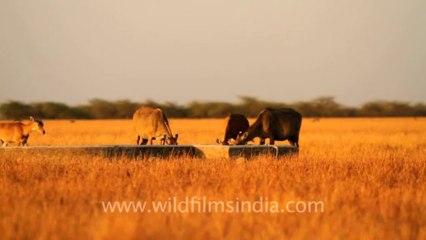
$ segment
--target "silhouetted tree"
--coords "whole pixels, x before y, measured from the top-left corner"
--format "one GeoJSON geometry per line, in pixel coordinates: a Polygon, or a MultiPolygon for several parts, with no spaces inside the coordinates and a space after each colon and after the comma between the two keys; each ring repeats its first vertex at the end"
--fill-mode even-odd
{"type": "Polygon", "coordinates": [[[360,108],[347,107],[337,103],[333,97],[322,97],[314,99],[310,101],[303,101],[290,104],[281,102],[265,101],[253,97],[241,96],[239,103],[217,102],[201,102],[195,101],[185,105],[179,105],[171,102],[161,103],[150,100],[140,103],[127,100],[110,101],[99,99],[91,99],[87,105],[71,106],[62,103],[52,102],[43,102],[28,104],[15,101],[10,101],[0,105],[0,117],[3,119],[25,119],[32,115],[41,118],[55,119],[90,118],[100,119],[123,118],[131,118],[136,109],[141,106],[158,107],[163,109],[167,116],[172,117],[187,118],[211,118],[224,117],[232,113],[238,113],[246,115],[248,117],[256,117],[261,110],[267,107],[276,108],[291,107],[301,112],[304,117],[374,117],[409,116],[426,116],[426,105],[423,103],[412,104],[404,102],[390,101],[374,101],[365,103],[360,108]]]}
{"type": "Polygon", "coordinates": [[[8,101],[10,102],[3,103],[0,107],[0,114],[1,118],[6,119],[13,119],[17,120],[21,119],[25,119],[32,115],[35,115],[35,113],[31,107],[30,105],[26,104],[16,101],[8,101]]]}

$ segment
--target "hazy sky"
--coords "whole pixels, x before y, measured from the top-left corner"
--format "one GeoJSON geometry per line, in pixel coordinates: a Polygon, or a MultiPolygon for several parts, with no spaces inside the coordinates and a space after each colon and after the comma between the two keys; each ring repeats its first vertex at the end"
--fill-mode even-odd
{"type": "Polygon", "coordinates": [[[278,0],[274,1],[224,0],[203,1],[199,0],[108,1],[104,0],[0,0],[0,102],[8,100],[33,101],[59,101],[73,104],[83,103],[92,98],[146,100],[187,102],[191,100],[213,100],[236,101],[238,95],[248,95],[263,99],[290,102],[306,100],[325,95],[335,96],[338,101],[350,105],[357,105],[369,100],[385,99],[418,102],[426,102],[426,0],[320,0],[278,0]]]}

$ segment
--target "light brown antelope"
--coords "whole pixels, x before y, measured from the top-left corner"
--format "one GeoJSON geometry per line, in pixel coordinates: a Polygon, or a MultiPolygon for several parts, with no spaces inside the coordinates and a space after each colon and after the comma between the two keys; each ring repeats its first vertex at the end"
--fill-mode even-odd
{"type": "Polygon", "coordinates": [[[177,145],[178,133],[173,137],[169,124],[168,119],[160,108],[141,107],[134,113],[133,118],[133,124],[137,139],[136,143],[142,145],[146,145],[149,139],[151,145],[153,145],[153,139],[160,138],[162,145],[168,144],[169,145],[177,145]]]}
{"type": "Polygon", "coordinates": [[[44,123],[40,120],[36,120],[32,117],[30,117],[30,122],[24,122],[20,121],[12,122],[6,122],[0,123],[0,143],[5,147],[10,143],[18,144],[20,146],[27,146],[27,143],[30,133],[35,131],[45,135],[44,123]]]}

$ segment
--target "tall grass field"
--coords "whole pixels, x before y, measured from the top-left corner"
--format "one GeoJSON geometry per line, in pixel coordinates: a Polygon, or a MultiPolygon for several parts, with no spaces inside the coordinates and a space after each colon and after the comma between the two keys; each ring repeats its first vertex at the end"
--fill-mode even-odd
{"type": "MultiPolygon", "coordinates": [[[[252,239],[342,239],[426,239],[426,118],[307,119],[303,119],[299,154],[276,159],[269,156],[261,156],[250,160],[217,158],[213,159],[181,158],[136,160],[124,158],[109,159],[95,156],[55,154],[47,155],[33,155],[0,151],[0,239],[252,239]],[[171,204],[174,200],[183,201],[187,199],[201,201],[263,202],[276,203],[281,207],[294,203],[322,202],[321,211],[300,211],[293,205],[293,211],[202,211],[149,211],[109,211],[105,209],[105,203],[165,201],[171,204]]],[[[135,144],[131,120],[110,120],[62,121],[45,121],[46,136],[35,133],[30,136],[28,143],[32,146],[95,145],[106,144],[135,144]]],[[[223,138],[225,126],[224,119],[169,119],[173,133],[179,133],[179,144],[215,144],[217,138],[223,138]]]]}

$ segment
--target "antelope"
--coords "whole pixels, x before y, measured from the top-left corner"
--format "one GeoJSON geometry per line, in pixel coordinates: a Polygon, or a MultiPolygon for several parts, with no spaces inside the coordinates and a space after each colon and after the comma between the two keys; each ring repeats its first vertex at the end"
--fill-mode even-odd
{"type": "Polygon", "coordinates": [[[302,115],[298,112],[294,110],[289,108],[274,109],[266,108],[261,111],[257,117],[256,121],[249,127],[247,131],[238,135],[237,140],[233,143],[239,145],[243,145],[257,137],[261,138],[260,143],[261,145],[265,144],[265,139],[269,137],[270,144],[273,146],[276,140],[281,141],[288,140],[292,146],[299,147],[299,135],[302,122],[302,115]]]}
{"type": "Polygon", "coordinates": [[[236,140],[239,133],[244,132],[249,128],[249,122],[245,116],[241,114],[232,114],[228,116],[224,139],[223,140],[217,139],[216,142],[223,145],[228,145],[231,141],[236,140]]]}
{"type": "Polygon", "coordinates": [[[0,123],[0,141],[3,147],[7,147],[9,143],[14,143],[20,146],[27,146],[28,139],[31,132],[38,132],[42,134],[45,134],[44,124],[43,121],[34,119],[33,117],[30,117],[30,123],[21,121],[0,123]]]}
{"type": "Polygon", "coordinates": [[[172,134],[167,117],[160,108],[140,107],[133,115],[133,124],[137,139],[135,144],[142,145],[146,145],[149,139],[151,145],[153,145],[153,142],[157,137],[160,138],[162,145],[168,144],[169,145],[177,145],[178,133],[174,137],[172,134]]]}

